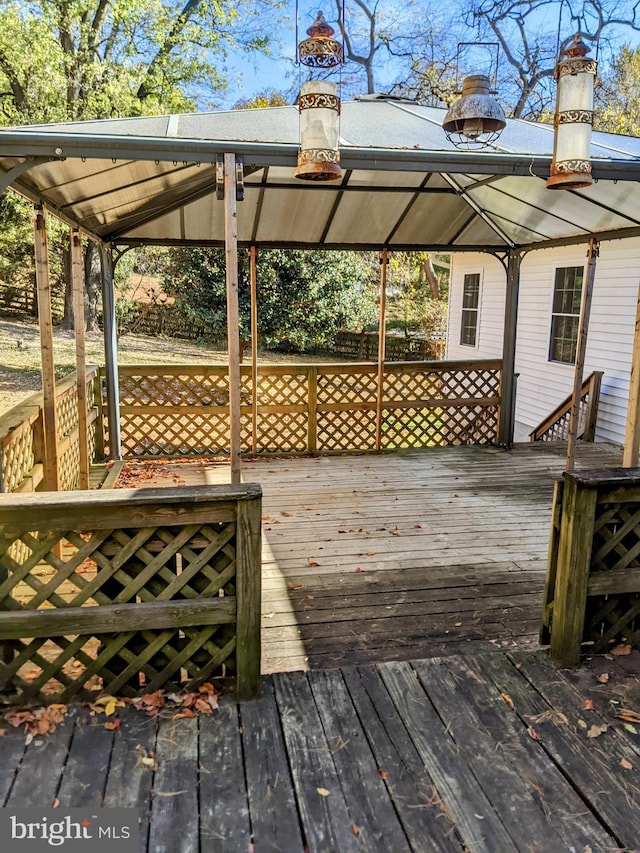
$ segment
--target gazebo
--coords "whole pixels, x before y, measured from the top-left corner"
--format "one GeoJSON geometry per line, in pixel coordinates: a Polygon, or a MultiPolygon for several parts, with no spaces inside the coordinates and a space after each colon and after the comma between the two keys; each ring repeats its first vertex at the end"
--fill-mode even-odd
{"type": "MultiPolygon", "coordinates": [[[[51,359],[45,212],[49,211],[71,227],[78,311],[81,293],[80,235],[96,241],[101,246],[104,276],[104,312],[110,452],[116,459],[121,452],[113,284],[113,253],[126,247],[148,244],[172,246],[225,246],[228,262],[230,451],[233,481],[239,481],[240,437],[240,384],[237,321],[237,252],[242,246],[251,249],[253,283],[257,249],[268,247],[354,249],[380,251],[421,249],[436,252],[492,252],[505,268],[506,302],[498,442],[509,447],[513,436],[514,370],[520,261],[528,250],[577,243],[591,244],[591,268],[595,268],[595,243],[640,234],[640,201],[634,187],[640,176],[640,140],[595,132],[592,143],[593,187],[552,192],[546,188],[553,145],[553,127],[510,119],[500,141],[481,151],[456,150],[442,132],[443,111],[383,95],[365,97],[343,105],[340,127],[342,180],[316,184],[294,178],[299,135],[297,107],[109,120],[3,129],[0,133],[1,187],[11,186],[36,204],[36,253],[44,368],[45,432],[54,444],[53,367],[51,359]]],[[[630,410],[629,443],[638,431],[636,410],[630,410]]],[[[384,345],[381,341],[378,392],[380,398],[384,345]]],[[[84,374],[79,340],[79,374],[84,374]]]]}

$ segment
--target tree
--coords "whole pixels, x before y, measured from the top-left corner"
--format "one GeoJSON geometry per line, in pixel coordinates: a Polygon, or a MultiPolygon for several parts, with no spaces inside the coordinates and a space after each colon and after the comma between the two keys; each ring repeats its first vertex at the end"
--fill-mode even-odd
{"type": "Polygon", "coordinates": [[[388,271],[388,283],[389,305],[388,318],[392,327],[401,328],[407,338],[413,332],[433,333],[441,331],[444,325],[447,307],[441,296],[446,294],[448,288],[447,261],[441,258],[434,258],[429,252],[394,252],[390,255],[388,271]]]}
{"type": "MultiPolygon", "coordinates": [[[[241,0],[233,4],[215,0],[30,0],[9,0],[0,7],[0,124],[21,124],[81,120],[118,116],[146,115],[192,109],[197,105],[211,105],[212,99],[227,86],[220,59],[229,48],[264,48],[268,41],[258,22],[259,7],[250,0],[241,0]]],[[[97,248],[90,242],[86,269],[95,269],[97,248]]],[[[95,323],[95,315],[88,314],[88,325],[95,323]]],[[[267,6],[277,0],[262,0],[267,6]]]]}
{"type": "Polygon", "coordinates": [[[635,48],[625,45],[613,61],[609,70],[601,77],[600,84],[596,91],[595,129],[615,133],[640,136],[640,104],[637,93],[640,89],[640,48],[635,48]]]}
{"type": "MultiPolygon", "coordinates": [[[[283,347],[299,351],[318,346],[329,346],[337,330],[344,327],[359,330],[372,321],[376,313],[376,284],[371,285],[367,269],[356,253],[325,251],[266,250],[259,253],[257,266],[258,324],[260,341],[266,348],[283,347]]],[[[164,290],[176,299],[176,307],[195,323],[207,325],[209,336],[223,339],[226,335],[226,288],[224,251],[209,249],[185,249],[174,252],[163,284],[164,290]]],[[[250,339],[250,292],[248,260],[245,253],[241,253],[239,275],[240,335],[243,340],[250,339]]]]}

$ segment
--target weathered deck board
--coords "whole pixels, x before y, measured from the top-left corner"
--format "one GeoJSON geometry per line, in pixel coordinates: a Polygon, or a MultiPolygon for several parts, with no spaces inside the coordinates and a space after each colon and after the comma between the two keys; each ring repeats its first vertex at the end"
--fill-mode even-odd
{"type": "MultiPolygon", "coordinates": [[[[492,447],[450,447],[372,456],[252,459],[243,461],[243,480],[261,483],[263,490],[263,672],[291,671],[380,660],[419,658],[475,649],[532,648],[536,642],[546,567],[553,479],[561,475],[564,465],[563,446],[550,444],[518,445],[510,452],[492,447]]],[[[228,466],[196,462],[157,464],[165,475],[139,485],[161,485],[179,479],[186,484],[229,482],[228,466]]],[[[619,464],[621,450],[611,445],[580,444],[577,466],[584,468],[619,464]]]]}
{"type": "MultiPolygon", "coordinates": [[[[104,730],[101,717],[87,726],[86,709],[73,710],[64,725],[40,744],[30,743],[23,755],[18,736],[8,748],[1,744],[0,789],[5,793],[4,806],[50,805],[59,791],[62,807],[94,803],[95,792],[105,789],[104,805],[150,807],[149,839],[143,831],[141,853],[254,850],[258,853],[339,853],[359,850],[428,853],[618,851],[636,849],[640,830],[636,758],[623,730],[614,730],[614,707],[605,701],[608,685],[600,685],[601,712],[580,709],[578,679],[595,680],[593,670],[571,675],[554,671],[540,654],[518,653],[452,657],[342,669],[278,674],[264,678],[263,698],[239,705],[227,698],[210,718],[150,721],[143,713],[127,709],[115,734],[104,730]],[[575,721],[588,713],[609,723],[611,730],[591,740],[575,721]],[[136,743],[155,750],[157,770],[136,766],[136,743]],[[631,770],[620,765],[620,756],[630,756],[631,770]],[[109,737],[114,740],[107,769],[103,761],[110,748],[109,737]]],[[[640,672],[639,655],[628,662],[629,697],[640,672]]]]}

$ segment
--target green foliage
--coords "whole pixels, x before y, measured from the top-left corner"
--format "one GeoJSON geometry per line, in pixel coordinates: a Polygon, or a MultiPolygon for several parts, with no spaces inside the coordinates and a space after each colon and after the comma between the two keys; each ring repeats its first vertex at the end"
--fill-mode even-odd
{"type": "Polygon", "coordinates": [[[640,47],[632,48],[626,44],[612,63],[609,71],[604,74],[596,91],[595,129],[609,132],[636,136],[640,134],[640,102],[638,98],[638,92],[640,88],[640,47]]]}
{"type": "Polygon", "coordinates": [[[395,252],[390,255],[388,266],[388,307],[387,311],[388,327],[402,329],[407,335],[414,331],[429,334],[442,331],[445,322],[447,306],[446,297],[448,290],[448,277],[446,269],[438,266],[438,258],[434,258],[427,252],[395,252]],[[435,268],[440,298],[435,298],[427,273],[427,265],[430,261],[435,268]]]}
{"type": "MultiPolygon", "coordinates": [[[[329,346],[339,328],[360,329],[376,316],[376,287],[360,257],[353,253],[337,252],[268,250],[259,253],[257,266],[258,324],[260,344],[267,348],[284,347],[300,351],[317,346],[329,346]]],[[[206,325],[212,338],[224,338],[226,334],[226,288],[224,252],[220,250],[184,249],[174,254],[163,283],[164,291],[176,298],[176,305],[192,322],[206,325]]],[[[246,341],[250,336],[250,290],[248,258],[243,252],[240,257],[239,288],[240,320],[240,338],[246,341]]]]}

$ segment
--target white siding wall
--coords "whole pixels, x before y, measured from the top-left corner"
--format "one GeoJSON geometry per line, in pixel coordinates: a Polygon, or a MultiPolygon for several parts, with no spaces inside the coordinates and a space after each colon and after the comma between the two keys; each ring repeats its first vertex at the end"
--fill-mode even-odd
{"type": "MultiPolygon", "coordinates": [[[[633,335],[640,274],[640,239],[602,242],[597,264],[584,376],[596,369],[604,372],[596,439],[623,442],[624,436],[633,335]]],[[[586,246],[535,251],[525,256],[521,270],[516,359],[516,370],[519,374],[517,397],[516,420],[520,427],[518,438],[535,426],[572,391],[573,366],[549,362],[548,357],[554,275],[557,267],[576,266],[585,264],[586,246]]],[[[447,358],[501,356],[504,303],[505,275],[500,265],[484,255],[464,255],[455,257],[452,269],[447,358]],[[481,299],[478,348],[460,347],[459,336],[462,286],[465,272],[484,272],[481,282],[481,299]]]]}

